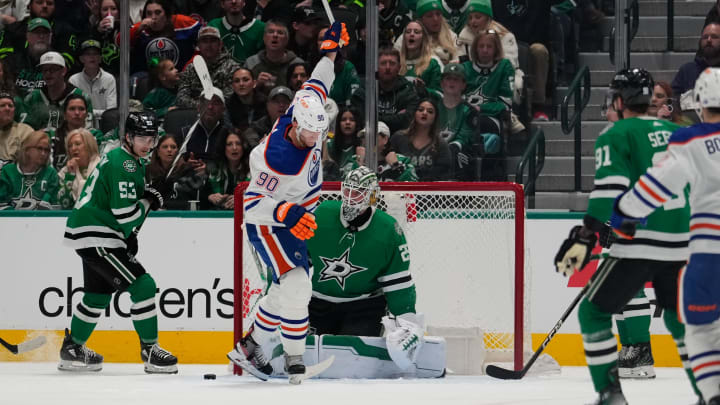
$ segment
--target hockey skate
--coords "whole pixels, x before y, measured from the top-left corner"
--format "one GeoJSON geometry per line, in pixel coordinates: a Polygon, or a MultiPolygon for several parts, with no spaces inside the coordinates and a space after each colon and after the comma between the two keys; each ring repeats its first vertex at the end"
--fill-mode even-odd
{"type": "Polygon", "coordinates": [[[656,377],[654,366],[654,360],[652,355],[650,342],[624,346],[619,354],[618,369],[620,378],[651,379],[656,377]]]}
{"type": "Polygon", "coordinates": [[[285,364],[284,368],[288,376],[290,384],[296,385],[301,383],[303,381],[306,370],[303,359],[303,355],[289,355],[286,353],[284,354],[285,364]]]}
{"type": "Polygon", "coordinates": [[[86,347],[87,346],[74,343],[67,328],[65,328],[65,336],[60,351],[60,361],[58,365],[58,369],[64,371],[98,371],[102,370],[103,360],[103,356],[86,347]]]}
{"type": "Polygon", "coordinates": [[[228,353],[227,356],[232,362],[259,379],[266,381],[272,373],[273,369],[266,357],[261,347],[252,337],[252,330],[248,334],[237,343],[235,349],[228,353]]]}
{"type": "Polygon", "coordinates": [[[628,405],[621,388],[617,368],[614,367],[609,370],[609,374],[611,383],[605,389],[600,392],[596,401],[589,405],[628,405]]]}
{"type": "Polygon", "coordinates": [[[176,357],[169,352],[161,348],[157,343],[149,344],[141,343],[141,357],[144,364],[144,369],[147,374],[177,374],[178,372],[177,363],[178,361],[176,357]]]}

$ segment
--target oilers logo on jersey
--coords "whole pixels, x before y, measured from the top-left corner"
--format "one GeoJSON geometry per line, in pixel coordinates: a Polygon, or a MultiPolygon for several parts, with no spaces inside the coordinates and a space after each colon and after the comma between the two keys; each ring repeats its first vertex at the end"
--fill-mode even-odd
{"type": "Polygon", "coordinates": [[[308,171],[308,185],[313,188],[318,182],[319,175],[320,171],[321,151],[316,148],[313,152],[311,159],[310,165],[310,169],[308,171]]]}

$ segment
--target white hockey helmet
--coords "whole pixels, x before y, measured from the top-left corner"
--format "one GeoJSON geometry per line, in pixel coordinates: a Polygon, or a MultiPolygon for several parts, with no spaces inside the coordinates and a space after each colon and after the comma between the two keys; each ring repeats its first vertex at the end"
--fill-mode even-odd
{"type": "Polygon", "coordinates": [[[720,108],[720,68],[706,68],[699,76],[697,79],[693,90],[695,101],[699,108],[720,108]]]}
{"type": "Polygon", "coordinates": [[[345,220],[349,222],[355,219],[369,207],[375,205],[379,188],[376,174],[372,170],[365,166],[360,166],[348,172],[341,185],[342,203],[342,215],[345,220]]]}
{"type": "Polygon", "coordinates": [[[297,122],[297,132],[299,135],[302,129],[312,132],[319,132],[323,137],[329,127],[329,121],[327,113],[322,103],[314,96],[305,95],[296,98],[293,105],[293,120],[297,122]]]}

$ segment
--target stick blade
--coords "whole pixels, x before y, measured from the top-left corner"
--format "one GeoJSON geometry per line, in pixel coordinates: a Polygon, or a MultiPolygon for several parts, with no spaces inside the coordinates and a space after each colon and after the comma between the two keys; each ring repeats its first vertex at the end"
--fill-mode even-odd
{"type": "Polygon", "coordinates": [[[520,379],[523,377],[524,373],[521,371],[508,370],[494,365],[488,365],[485,370],[486,374],[490,376],[495,378],[507,380],[514,379],[520,379]]]}
{"type": "Polygon", "coordinates": [[[38,336],[34,338],[18,344],[17,354],[22,354],[22,353],[37,349],[45,344],[47,340],[45,336],[38,336]]]}

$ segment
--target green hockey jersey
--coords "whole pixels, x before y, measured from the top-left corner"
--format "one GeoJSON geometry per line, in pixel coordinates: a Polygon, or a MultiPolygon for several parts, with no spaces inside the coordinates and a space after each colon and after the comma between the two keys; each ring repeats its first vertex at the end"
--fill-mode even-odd
{"type": "Polygon", "coordinates": [[[253,19],[241,26],[235,27],[230,24],[225,17],[212,19],[207,25],[217,28],[219,30],[224,47],[228,50],[234,60],[241,64],[245,63],[246,59],[255,54],[264,48],[264,44],[263,39],[265,23],[257,19],[253,19]]]}
{"type": "MultiPolygon", "coordinates": [[[[671,122],[650,117],[641,117],[621,120],[606,128],[599,136],[595,145],[595,172],[594,186],[590,196],[587,214],[604,224],[611,217],[614,201],[619,195],[632,187],[642,174],[665,155],[669,137],[679,126],[671,122]]],[[[638,227],[635,237],[631,239],[618,239],[612,246],[610,252],[613,257],[673,261],[687,259],[689,252],[688,247],[690,210],[686,195],[681,195],[665,204],[648,217],[647,225],[638,227]]]]}
{"type": "Polygon", "coordinates": [[[104,156],[88,179],[68,219],[65,232],[65,243],[76,249],[92,247],[125,248],[127,237],[144,222],[149,208],[148,200],[142,199],[144,191],[145,162],[131,155],[125,148],[121,147],[112,150],[104,156]]]}
{"type": "Polygon", "coordinates": [[[312,278],[313,296],[331,302],[350,302],[384,294],[388,304],[389,311],[396,315],[415,311],[416,291],[409,269],[410,252],[400,225],[390,215],[374,208],[370,221],[356,232],[352,232],[343,225],[341,217],[341,201],[326,201],[319,205],[314,213],[318,227],[314,237],[307,241],[308,250],[314,269],[312,278]]]}
{"type": "Polygon", "coordinates": [[[59,189],[59,183],[57,171],[53,167],[49,165],[33,173],[23,173],[20,169],[17,163],[10,163],[2,167],[0,174],[0,209],[32,210],[33,209],[59,209],[59,207],[51,207],[57,203],[57,197],[59,189]]]}
{"type": "Polygon", "coordinates": [[[28,115],[25,122],[36,130],[49,129],[56,129],[60,127],[64,120],[63,106],[67,97],[74,93],[84,97],[87,110],[86,127],[92,127],[93,121],[93,109],[91,99],[80,89],[68,83],[64,95],[59,99],[55,101],[49,100],[46,88],[36,89],[23,98],[23,106],[28,115]]]}
{"type": "Polygon", "coordinates": [[[464,62],[463,66],[465,70],[467,85],[464,96],[470,105],[480,107],[480,114],[493,117],[498,117],[502,112],[511,108],[514,89],[514,85],[515,71],[511,63],[508,59],[501,59],[498,63],[489,68],[481,67],[471,61],[464,62]]]}

